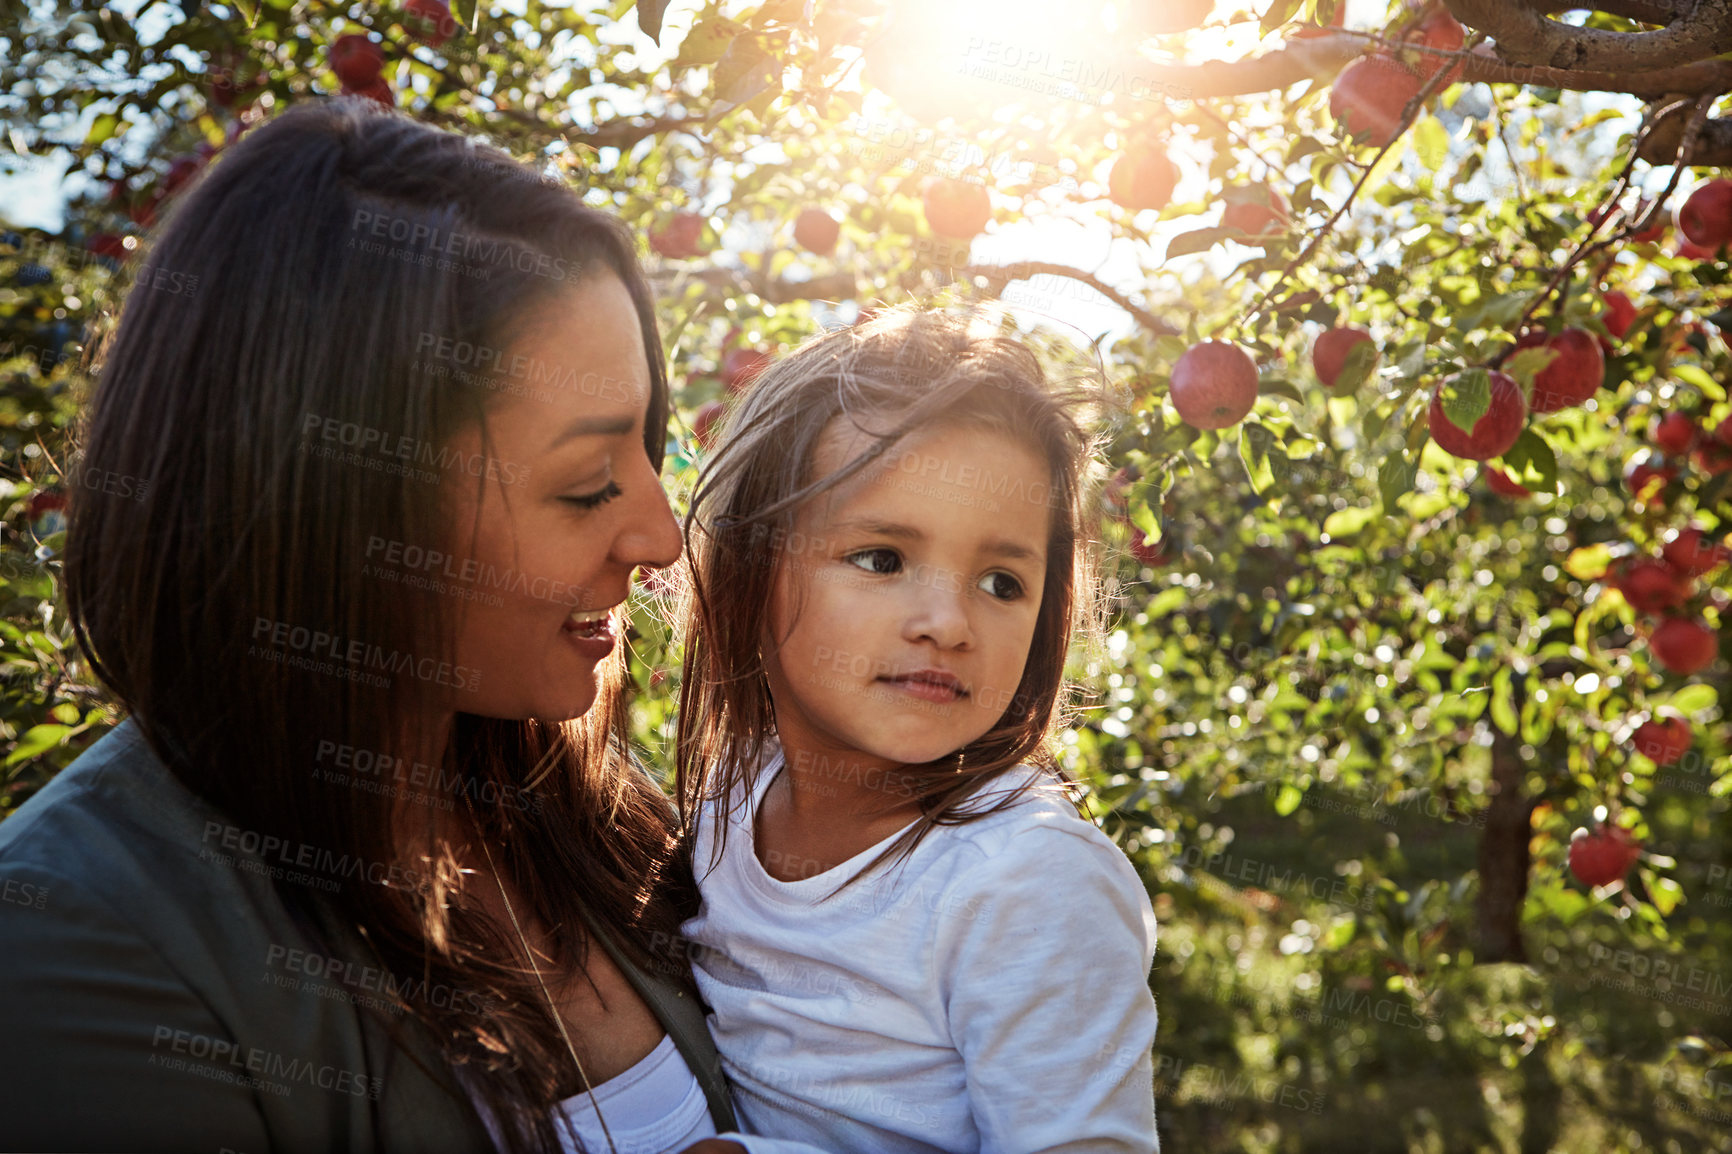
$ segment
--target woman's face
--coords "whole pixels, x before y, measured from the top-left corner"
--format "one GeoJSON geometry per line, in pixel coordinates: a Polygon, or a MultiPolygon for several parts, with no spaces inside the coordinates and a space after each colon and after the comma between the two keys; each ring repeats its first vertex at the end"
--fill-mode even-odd
{"type": "Polygon", "coordinates": [[[667,566],[679,559],[682,539],[657,474],[645,455],[643,426],[651,388],[639,318],[623,283],[610,273],[579,284],[536,312],[507,350],[492,384],[508,392],[492,401],[486,420],[489,444],[473,426],[454,439],[452,447],[479,467],[455,480],[454,556],[434,575],[463,600],[454,664],[475,672],[471,687],[454,692],[454,706],[462,712],[503,719],[567,720],[587,712],[597,695],[597,667],[618,643],[619,622],[635,568],[667,566]]]}

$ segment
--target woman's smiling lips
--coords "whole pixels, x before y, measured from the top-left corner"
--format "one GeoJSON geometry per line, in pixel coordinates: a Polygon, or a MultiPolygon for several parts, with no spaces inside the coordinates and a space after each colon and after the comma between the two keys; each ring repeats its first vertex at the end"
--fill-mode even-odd
{"type": "Polygon", "coordinates": [[[561,624],[562,633],[588,657],[596,661],[604,659],[613,649],[615,642],[612,614],[617,605],[603,609],[574,611],[561,624]]]}
{"type": "Polygon", "coordinates": [[[880,676],[877,680],[918,698],[935,703],[951,703],[969,696],[969,691],[954,674],[938,669],[923,669],[893,676],[880,676]]]}

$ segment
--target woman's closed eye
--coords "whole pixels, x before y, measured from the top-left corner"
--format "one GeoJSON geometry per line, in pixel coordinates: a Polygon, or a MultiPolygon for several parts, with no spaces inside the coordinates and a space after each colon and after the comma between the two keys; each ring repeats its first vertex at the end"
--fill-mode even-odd
{"type": "Polygon", "coordinates": [[[1021,598],[1024,594],[1024,587],[1021,581],[1009,573],[1001,571],[995,571],[987,574],[981,578],[978,587],[992,596],[1004,601],[1013,601],[1021,598]]]}
{"type": "Polygon", "coordinates": [[[569,495],[562,496],[561,500],[586,510],[595,509],[621,495],[622,491],[616,482],[610,480],[603,488],[589,494],[569,495]]]}
{"type": "Polygon", "coordinates": [[[884,546],[854,551],[846,555],[843,560],[873,574],[887,575],[899,572],[902,566],[902,558],[896,550],[884,546]]]}

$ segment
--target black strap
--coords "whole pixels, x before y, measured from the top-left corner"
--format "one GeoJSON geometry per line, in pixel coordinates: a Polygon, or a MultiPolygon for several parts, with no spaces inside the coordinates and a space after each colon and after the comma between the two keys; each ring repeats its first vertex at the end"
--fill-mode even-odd
{"type": "Polygon", "coordinates": [[[587,908],[579,907],[590,931],[659,1020],[703,1089],[712,1121],[719,1134],[738,1131],[720,1056],[708,1028],[703,1008],[687,990],[661,975],[646,972],[622,951],[612,937],[587,908]]]}

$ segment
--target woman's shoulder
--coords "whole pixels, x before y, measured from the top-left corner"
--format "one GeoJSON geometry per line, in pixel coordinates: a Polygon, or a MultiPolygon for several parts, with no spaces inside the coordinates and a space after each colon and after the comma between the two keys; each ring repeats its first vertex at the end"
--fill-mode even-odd
{"type": "Polygon", "coordinates": [[[270,946],[301,946],[303,922],[288,909],[273,885],[273,870],[262,860],[263,836],[238,828],[176,779],[129,720],[106,735],[0,825],[0,899],[7,884],[32,883],[38,908],[11,930],[36,940],[47,963],[55,952],[80,949],[90,940],[74,929],[102,925],[101,962],[112,970],[136,965],[145,957],[164,964],[191,985],[238,994],[243,983],[255,986],[273,958],[270,946]]]}

